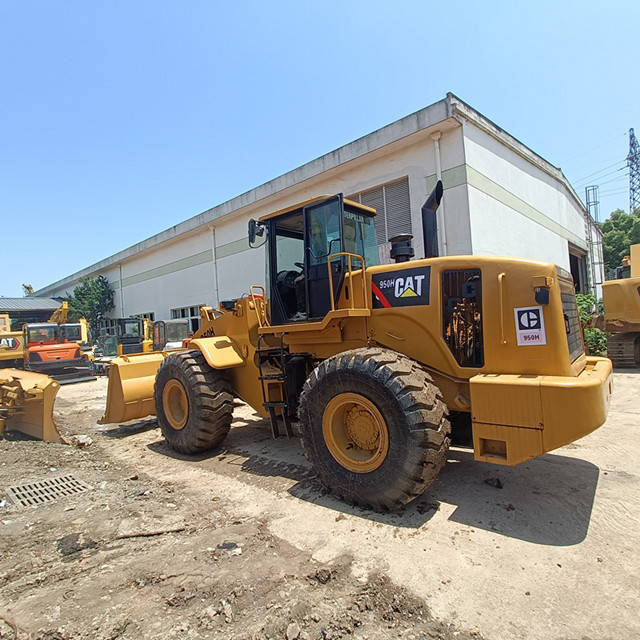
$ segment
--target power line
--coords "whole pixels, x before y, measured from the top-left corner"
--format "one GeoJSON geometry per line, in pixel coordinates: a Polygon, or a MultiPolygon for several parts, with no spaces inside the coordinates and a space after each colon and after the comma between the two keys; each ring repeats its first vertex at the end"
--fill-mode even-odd
{"type": "Polygon", "coordinates": [[[595,180],[588,180],[578,184],[578,188],[580,189],[596,182],[599,184],[605,184],[600,181],[611,176],[617,176],[609,180],[606,181],[611,183],[611,180],[617,180],[618,178],[627,176],[630,174],[626,173],[622,174],[622,176],[615,175],[620,171],[624,171],[627,167],[621,167],[613,171],[608,172],[610,173],[605,173],[595,180]]]}
{"type": "Polygon", "coordinates": [[[595,150],[603,147],[615,140],[617,141],[620,137],[628,135],[625,131],[622,135],[618,134],[612,138],[595,146],[581,152],[565,160],[561,164],[566,163],[575,158],[580,157],[595,150]]]}
{"type": "MultiPolygon", "coordinates": [[[[620,164],[619,161],[602,169],[583,178],[577,180],[576,183],[577,184],[583,183],[590,180],[591,178],[620,164]]],[[[615,170],[617,171],[621,170],[626,168],[626,164],[624,164],[615,170]]],[[[616,171],[605,174],[610,175],[616,171]]],[[[606,177],[605,175],[600,177],[606,177]]]]}
{"type": "Polygon", "coordinates": [[[627,188],[622,188],[624,189],[617,189],[607,191],[603,191],[600,196],[613,196],[625,194],[627,193],[627,188]]]}
{"type": "Polygon", "coordinates": [[[608,184],[614,182],[618,182],[625,179],[629,176],[629,172],[625,172],[625,173],[619,176],[610,179],[605,181],[599,181],[598,183],[599,185],[608,184]]]}
{"type": "Polygon", "coordinates": [[[597,159],[584,164],[578,165],[574,167],[569,166],[568,169],[566,165],[559,167],[565,172],[569,172],[574,173],[580,170],[588,170],[595,166],[598,166],[605,162],[609,163],[619,159],[620,154],[619,153],[614,156],[610,156],[603,158],[598,156],[597,159]]]}

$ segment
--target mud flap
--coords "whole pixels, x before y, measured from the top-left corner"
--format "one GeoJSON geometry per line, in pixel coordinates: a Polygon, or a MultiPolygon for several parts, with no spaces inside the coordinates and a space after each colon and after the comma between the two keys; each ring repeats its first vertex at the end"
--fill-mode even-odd
{"type": "Polygon", "coordinates": [[[50,442],[63,442],[53,418],[53,410],[56,396],[60,386],[58,382],[43,374],[28,371],[9,369],[2,369],[0,373],[0,432],[11,431],[17,431],[38,439],[50,442]]]}

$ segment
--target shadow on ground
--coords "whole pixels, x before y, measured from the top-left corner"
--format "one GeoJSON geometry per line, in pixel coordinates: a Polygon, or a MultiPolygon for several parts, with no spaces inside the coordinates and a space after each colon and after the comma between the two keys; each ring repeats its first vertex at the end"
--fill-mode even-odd
{"type": "MultiPolygon", "coordinates": [[[[405,507],[392,513],[382,514],[345,504],[335,498],[316,480],[312,468],[303,456],[298,438],[272,440],[268,420],[247,421],[237,420],[222,446],[202,454],[188,456],[173,451],[163,439],[147,445],[151,451],[209,469],[221,469],[220,464],[236,467],[233,471],[257,476],[286,479],[297,483],[287,489],[292,496],[329,509],[395,527],[418,529],[431,520],[443,504],[452,505],[456,508],[448,519],[456,523],[537,544],[567,546],[578,544],[585,539],[588,531],[599,474],[599,467],[579,459],[550,453],[515,467],[505,467],[474,461],[472,450],[452,447],[449,454],[449,461],[434,484],[421,496],[405,507]]],[[[114,434],[110,437],[121,437],[125,435],[114,434]]]]}

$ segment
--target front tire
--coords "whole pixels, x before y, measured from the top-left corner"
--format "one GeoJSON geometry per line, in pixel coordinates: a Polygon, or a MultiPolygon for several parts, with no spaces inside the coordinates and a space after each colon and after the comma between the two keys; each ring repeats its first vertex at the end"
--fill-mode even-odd
{"type": "Polygon", "coordinates": [[[334,495],[350,503],[378,511],[389,511],[399,508],[419,495],[434,481],[445,462],[449,445],[447,411],[439,391],[428,373],[414,361],[393,351],[380,348],[362,348],[342,353],[323,361],[312,373],[306,382],[301,396],[299,414],[301,424],[303,449],[320,479],[334,495]]]}
{"type": "Polygon", "coordinates": [[[233,408],[233,397],[222,372],[211,368],[200,351],[188,351],[167,356],[160,365],[155,379],[154,398],[158,421],[164,437],[172,448],[180,453],[191,454],[207,450],[221,443],[229,432],[233,408]]]}

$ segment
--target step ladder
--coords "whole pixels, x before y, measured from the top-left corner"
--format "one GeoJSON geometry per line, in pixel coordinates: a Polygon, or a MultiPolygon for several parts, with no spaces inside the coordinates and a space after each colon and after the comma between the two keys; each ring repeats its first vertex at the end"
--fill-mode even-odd
{"type": "Polygon", "coordinates": [[[263,398],[263,405],[267,410],[270,417],[272,433],[274,438],[284,435],[289,438],[294,436],[289,414],[290,408],[290,401],[288,397],[285,370],[286,361],[289,354],[288,348],[284,343],[284,332],[281,336],[279,347],[263,347],[261,343],[264,336],[259,336],[256,353],[258,358],[259,378],[261,382],[263,398]],[[280,390],[281,400],[273,400],[270,392],[274,382],[280,390]],[[282,417],[284,425],[285,433],[281,433],[277,418],[277,409],[282,417]],[[278,362],[279,368],[268,363],[274,360],[278,362]]]}

